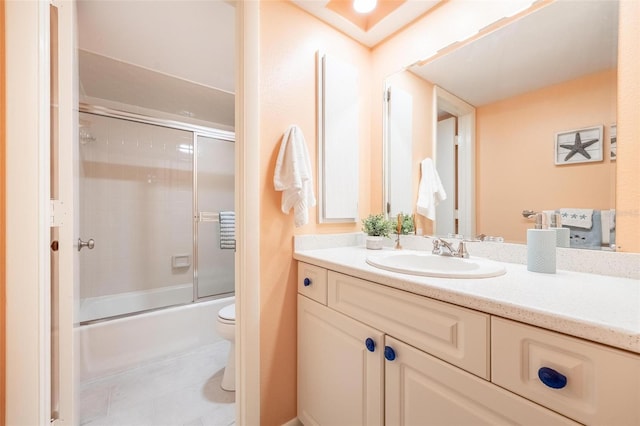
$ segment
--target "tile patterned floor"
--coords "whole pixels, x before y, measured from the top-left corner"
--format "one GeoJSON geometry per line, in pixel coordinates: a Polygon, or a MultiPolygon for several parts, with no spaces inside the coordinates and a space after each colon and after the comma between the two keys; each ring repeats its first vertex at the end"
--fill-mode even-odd
{"type": "Polygon", "coordinates": [[[79,406],[80,424],[87,426],[226,426],[235,425],[235,392],[228,392],[221,389],[220,385],[229,350],[229,342],[223,340],[171,358],[164,359],[127,371],[81,384],[79,396],[79,406]]]}

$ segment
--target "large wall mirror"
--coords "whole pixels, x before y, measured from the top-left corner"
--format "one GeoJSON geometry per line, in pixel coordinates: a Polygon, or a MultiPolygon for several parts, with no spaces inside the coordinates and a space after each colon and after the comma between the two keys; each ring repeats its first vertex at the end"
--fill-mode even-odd
{"type": "Polygon", "coordinates": [[[385,116],[385,207],[393,213],[393,188],[410,188],[412,203],[401,206],[400,210],[415,209],[420,177],[420,162],[427,157],[433,158],[451,202],[442,204],[446,212],[432,221],[421,218],[424,232],[442,235],[452,232],[471,236],[479,234],[503,237],[506,241],[524,243],[531,222],[522,215],[523,210],[593,209],[592,227],[577,230],[581,239],[571,246],[589,248],[608,248],[615,240],[615,176],[618,1],[585,1],[581,2],[555,2],[538,8],[527,14],[423,61],[410,65],[403,71],[388,77],[385,83],[391,92],[385,116]],[[444,102],[442,92],[472,109],[474,124],[465,123],[464,115],[444,102]],[[403,115],[394,114],[394,99],[397,111],[402,104],[403,115]],[[403,167],[411,174],[392,172],[403,167]],[[604,226],[600,216],[608,218],[604,226]],[[454,135],[442,140],[445,133],[454,135]]]}

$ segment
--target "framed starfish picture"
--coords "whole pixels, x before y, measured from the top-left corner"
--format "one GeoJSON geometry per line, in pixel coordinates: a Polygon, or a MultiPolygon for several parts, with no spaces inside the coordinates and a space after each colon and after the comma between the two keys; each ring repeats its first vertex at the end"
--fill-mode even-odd
{"type": "Polygon", "coordinates": [[[555,165],[564,165],[589,162],[597,162],[603,160],[603,126],[595,126],[593,127],[580,129],[557,133],[555,137],[555,165]]]}
{"type": "Polygon", "coordinates": [[[617,158],[617,125],[615,124],[610,126],[610,157],[611,161],[615,161],[617,158]]]}

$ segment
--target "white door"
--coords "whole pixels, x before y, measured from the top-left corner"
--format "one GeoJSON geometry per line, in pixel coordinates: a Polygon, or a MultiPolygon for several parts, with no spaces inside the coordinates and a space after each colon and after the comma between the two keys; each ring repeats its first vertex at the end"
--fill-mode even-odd
{"type": "Polygon", "coordinates": [[[456,188],[456,156],[455,152],[456,118],[452,117],[445,120],[439,121],[437,127],[437,143],[435,165],[448,198],[439,202],[436,208],[436,218],[434,232],[437,235],[444,236],[457,233],[455,213],[457,193],[456,188]]]}
{"type": "Polygon", "coordinates": [[[74,328],[74,277],[73,164],[71,151],[77,142],[76,117],[74,53],[75,18],[73,1],[14,1],[5,3],[7,78],[7,251],[6,417],[6,424],[42,425],[46,424],[71,425],[75,423],[73,402],[74,328]],[[50,203],[51,197],[61,202],[50,203]]]}
{"type": "MultiPolygon", "coordinates": [[[[58,221],[57,231],[59,254],[57,268],[52,271],[52,282],[58,281],[58,286],[52,286],[52,323],[53,339],[52,355],[51,418],[55,420],[54,425],[73,425],[77,423],[75,398],[76,390],[76,360],[78,342],[74,337],[74,331],[77,321],[76,315],[78,279],[77,269],[79,264],[78,247],[78,221],[75,213],[77,204],[78,150],[78,78],[76,44],[77,29],[75,0],[53,0],[51,11],[51,25],[57,27],[56,32],[52,31],[52,53],[58,59],[51,62],[52,85],[56,88],[52,91],[53,111],[57,105],[57,124],[51,128],[57,130],[57,135],[52,132],[52,139],[57,142],[52,148],[52,181],[57,184],[52,186],[55,190],[51,197],[58,200],[62,216],[58,221]]],[[[56,115],[52,112],[52,120],[56,115]]]]}
{"type": "Polygon", "coordinates": [[[382,425],[383,414],[383,334],[380,332],[328,308],[301,295],[298,295],[298,418],[305,426],[320,425],[356,425],[369,426],[382,425]]]}
{"type": "Polygon", "coordinates": [[[385,344],[394,351],[395,359],[385,361],[385,425],[436,425],[440,426],[479,425],[576,425],[578,424],[551,411],[513,394],[399,341],[386,336],[385,344]]]}

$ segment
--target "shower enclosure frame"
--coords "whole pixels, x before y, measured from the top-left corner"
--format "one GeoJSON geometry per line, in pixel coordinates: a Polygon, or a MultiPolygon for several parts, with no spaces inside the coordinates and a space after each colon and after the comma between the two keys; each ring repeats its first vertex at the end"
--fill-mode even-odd
{"type": "MultiPolygon", "coordinates": [[[[198,292],[198,232],[199,222],[204,221],[198,209],[198,137],[206,137],[228,142],[235,143],[235,132],[224,130],[168,119],[139,114],[91,104],[79,102],[79,112],[94,115],[123,120],[144,124],[191,132],[193,137],[192,170],[192,237],[193,241],[192,264],[193,272],[192,299],[188,304],[227,297],[235,293],[235,289],[229,292],[199,297],[198,292]]],[[[82,325],[135,315],[146,312],[164,309],[180,305],[185,305],[185,303],[178,303],[165,306],[130,312],[118,315],[86,321],[79,324],[82,325]]]]}

